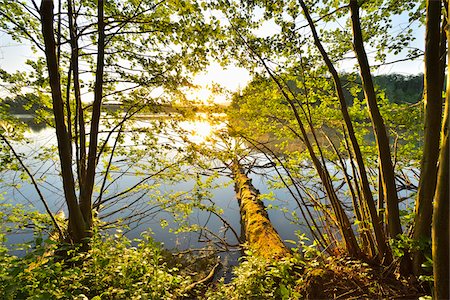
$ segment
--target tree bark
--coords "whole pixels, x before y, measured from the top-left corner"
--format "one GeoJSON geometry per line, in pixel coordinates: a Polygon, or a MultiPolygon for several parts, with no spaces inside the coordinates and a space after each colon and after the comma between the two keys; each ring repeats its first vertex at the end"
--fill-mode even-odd
{"type": "Polygon", "coordinates": [[[74,9],[72,5],[72,1],[71,0],[67,2],[68,10],[68,19],[70,36],[71,54],[71,61],[73,72],[73,84],[75,99],[75,132],[76,154],[77,165],[78,181],[81,191],[84,187],[84,180],[86,172],[86,134],[85,129],[84,114],[82,106],[79,75],[79,55],[78,36],[76,19],[76,15],[74,15],[74,9]]]}
{"type": "MultiPolygon", "coordinates": [[[[414,239],[419,243],[431,240],[431,229],[433,205],[433,199],[436,187],[437,165],[439,154],[439,149],[442,109],[442,91],[443,87],[440,69],[440,41],[441,1],[434,1],[428,0],[427,5],[426,34],[425,41],[425,63],[424,86],[424,105],[425,111],[424,140],[423,153],[421,161],[421,170],[415,207],[416,213],[414,231],[414,239]]],[[[413,271],[417,276],[421,271],[421,265],[424,259],[423,254],[419,251],[414,252],[413,271]]]]}
{"type": "Polygon", "coordinates": [[[95,176],[95,172],[97,164],[97,152],[98,136],[100,116],[103,93],[103,81],[105,49],[105,33],[104,10],[104,0],[98,0],[98,50],[97,55],[96,78],[94,89],[94,102],[92,108],[92,117],[90,131],[89,149],[87,163],[86,177],[80,199],[80,207],[89,229],[92,227],[92,198],[95,176]]]}
{"type": "MultiPolygon", "coordinates": [[[[450,110],[450,77],[447,75],[447,80],[446,101],[442,126],[441,135],[442,139],[439,160],[439,164],[436,189],[434,197],[434,202],[432,222],[432,249],[433,263],[434,285],[434,295],[435,299],[450,299],[449,284],[450,280],[449,275],[449,266],[450,244],[449,240],[450,236],[449,209],[449,147],[448,126],[450,110]]],[[[447,41],[450,41],[450,30],[447,25],[446,31],[447,35],[447,41]]],[[[448,51],[448,60],[450,63],[450,54],[448,51]]],[[[447,9],[447,14],[450,12],[447,9]]],[[[450,10],[450,3],[448,8],[450,10]]]]}
{"type": "Polygon", "coordinates": [[[376,95],[373,83],[369,64],[365,50],[362,35],[359,16],[359,6],[357,0],[350,0],[350,6],[353,35],[353,45],[358,61],[360,70],[360,74],[367,104],[375,135],[378,152],[378,156],[380,161],[380,170],[382,178],[384,197],[386,201],[386,209],[388,228],[391,237],[395,238],[397,235],[402,233],[399,214],[398,199],[395,182],[394,169],[391,157],[389,140],[384,121],[380,113],[378,108],[376,95]]]}
{"type": "MultiPolygon", "coordinates": [[[[434,202],[434,206],[432,230],[432,244],[433,266],[435,299],[450,299],[449,290],[449,254],[450,250],[449,243],[449,193],[449,149],[448,130],[449,96],[447,96],[446,113],[445,121],[442,132],[442,142],[441,151],[439,159],[439,168],[434,202]]],[[[447,95],[450,93],[447,90],[447,95]]]]}
{"type": "Polygon", "coordinates": [[[247,175],[243,171],[236,159],[232,165],[233,176],[235,181],[235,189],[240,208],[242,230],[241,234],[245,239],[248,244],[249,249],[259,256],[267,258],[274,258],[279,259],[290,255],[290,251],[283,243],[279,235],[270,222],[269,217],[264,205],[259,196],[259,191],[255,189],[247,175]]]}
{"type": "Polygon", "coordinates": [[[52,0],[43,0],[40,9],[42,32],[44,40],[47,65],[51,90],[56,131],[63,184],[65,199],[68,206],[69,216],[69,233],[73,242],[80,243],[85,236],[85,223],[78,204],[75,191],[75,186],[72,167],[71,154],[71,145],[65,125],[64,110],[64,103],[62,98],[61,89],[60,76],[57,62],[56,45],[54,37],[53,14],[54,5],[52,0]]]}

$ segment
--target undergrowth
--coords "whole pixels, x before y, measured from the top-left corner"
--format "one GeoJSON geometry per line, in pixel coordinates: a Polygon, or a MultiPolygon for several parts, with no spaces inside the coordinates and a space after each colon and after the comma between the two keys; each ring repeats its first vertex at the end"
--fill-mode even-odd
{"type": "Polygon", "coordinates": [[[273,260],[255,256],[248,251],[240,260],[240,264],[233,269],[233,278],[227,283],[216,275],[206,282],[202,280],[213,268],[217,261],[216,257],[209,255],[190,254],[176,255],[164,249],[161,244],[155,242],[149,234],[143,233],[141,239],[129,240],[118,229],[114,234],[108,235],[96,233],[91,241],[89,250],[84,252],[67,245],[62,245],[45,238],[42,230],[50,226],[46,217],[30,215],[28,219],[23,216],[23,210],[10,208],[9,213],[0,212],[0,232],[8,232],[13,228],[22,229],[32,224],[36,231],[34,241],[21,246],[27,250],[24,256],[14,256],[5,245],[5,234],[0,233],[0,299],[186,299],[210,299],[214,300],[257,299],[416,299],[423,295],[414,283],[398,279],[389,271],[380,267],[372,267],[363,262],[337,256],[326,256],[318,251],[314,246],[307,246],[301,236],[299,245],[291,257],[279,260],[273,260]],[[17,213],[23,217],[17,219],[17,213]]]}
{"type": "Polygon", "coordinates": [[[192,283],[193,277],[187,273],[187,268],[181,269],[183,264],[175,260],[169,252],[164,250],[148,236],[144,235],[141,240],[135,242],[136,246],[131,246],[131,241],[123,237],[112,236],[102,237],[98,235],[92,239],[91,248],[88,252],[79,252],[74,249],[67,251],[69,257],[61,257],[53,252],[57,245],[48,245],[37,248],[21,258],[3,255],[1,264],[5,267],[0,274],[0,299],[71,299],[77,296],[83,295],[90,299],[171,299],[182,296],[184,287],[192,283]]]}
{"type": "Polygon", "coordinates": [[[392,274],[381,269],[372,268],[366,263],[345,257],[318,257],[306,260],[301,255],[297,254],[290,258],[278,261],[267,260],[259,257],[247,256],[234,271],[235,276],[230,283],[224,283],[223,280],[208,290],[205,298],[217,300],[260,299],[399,299],[418,299],[424,294],[416,284],[395,278],[392,274]]]}
{"type": "Polygon", "coordinates": [[[26,208],[1,204],[0,220],[0,299],[144,299],[172,299],[184,297],[187,293],[185,289],[193,282],[202,278],[216,261],[214,257],[187,254],[177,256],[166,250],[147,233],[141,234],[141,239],[128,240],[119,229],[113,234],[103,234],[95,233],[90,242],[90,249],[84,252],[71,246],[58,243],[46,238],[45,230],[51,227],[48,218],[38,213],[38,218],[34,215],[25,214],[26,208]],[[30,227],[34,229],[34,240],[20,245],[6,245],[6,233],[15,233],[30,227]],[[21,250],[21,255],[13,256],[14,250],[21,250]]]}

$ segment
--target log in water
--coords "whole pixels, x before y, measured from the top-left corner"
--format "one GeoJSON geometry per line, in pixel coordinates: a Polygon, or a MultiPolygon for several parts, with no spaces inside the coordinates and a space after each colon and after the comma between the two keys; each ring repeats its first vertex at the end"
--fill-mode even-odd
{"type": "Polygon", "coordinates": [[[232,165],[233,176],[235,181],[235,189],[240,208],[241,222],[242,229],[241,234],[247,245],[248,249],[252,251],[256,255],[268,258],[282,258],[290,255],[290,250],[285,246],[277,232],[270,221],[266,210],[264,204],[261,200],[259,191],[253,186],[250,178],[245,173],[236,159],[232,165]]]}

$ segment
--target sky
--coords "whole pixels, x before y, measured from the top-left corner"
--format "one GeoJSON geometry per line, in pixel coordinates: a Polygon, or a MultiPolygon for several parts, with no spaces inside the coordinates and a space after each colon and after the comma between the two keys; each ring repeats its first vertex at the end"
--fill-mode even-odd
{"type": "MultiPolygon", "coordinates": [[[[223,103],[227,102],[227,96],[212,96],[208,88],[215,83],[220,85],[233,92],[243,88],[251,80],[250,73],[245,69],[232,65],[225,68],[220,66],[219,63],[213,62],[204,71],[195,75],[192,82],[200,87],[187,93],[187,98],[192,100],[199,99],[205,101],[213,97],[215,103],[223,103]]],[[[27,42],[21,43],[12,40],[6,33],[0,32],[0,68],[10,72],[17,70],[26,71],[25,61],[28,59],[35,59],[36,55],[31,50],[31,44],[27,42]]],[[[400,62],[379,67],[373,74],[376,75],[393,73],[408,74],[417,74],[423,72],[423,60],[420,58],[413,61],[400,62]]],[[[265,22],[261,28],[254,33],[260,36],[266,36],[280,31],[280,29],[274,22],[265,22]]],[[[420,49],[424,49],[424,28],[419,28],[417,25],[413,27],[416,40],[410,45],[420,49]]],[[[407,23],[407,17],[405,13],[405,16],[401,16],[396,19],[392,30],[394,33],[403,30],[407,23]]],[[[349,71],[354,70],[355,60],[346,60],[337,67],[342,71],[349,71]]],[[[387,61],[393,61],[404,57],[406,53],[402,53],[398,56],[388,55],[387,61]]],[[[367,51],[371,65],[378,63],[374,61],[374,54],[369,47],[367,51]]]]}

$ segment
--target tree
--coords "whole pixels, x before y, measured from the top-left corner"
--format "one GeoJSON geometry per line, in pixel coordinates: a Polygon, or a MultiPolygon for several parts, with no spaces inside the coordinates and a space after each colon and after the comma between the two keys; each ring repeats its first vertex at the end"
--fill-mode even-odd
{"type": "Polygon", "coordinates": [[[445,299],[449,298],[449,255],[450,247],[449,238],[450,234],[449,229],[449,189],[448,185],[449,179],[449,151],[448,128],[449,104],[449,91],[447,88],[446,105],[441,134],[442,138],[440,151],[436,190],[434,200],[432,231],[432,245],[433,263],[434,285],[434,297],[437,299],[445,299]]]}
{"type": "MultiPolygon", "coordinates": [[[[449,147],[448,126],[450,110],[450,77],[447,75],[447,82],[444,113],[442,122],[440,150],[438,162],[438,168],[436,188],[434,196],[432,223],[432,251],[433,263],[434,285],[434,297],[437,299],[446,299],[450,298],[449,283],[450,279],[449,270],[450,235],[449,212],[449,196],[449,147]]],[[[450,31],[446,27],[447,41],[450,45],[450,31]]],[[[450,62],[450,53],[447,53],[447,62],[450,62]]],[[[450,6],[448,6],[446,16],[448,19],[450,6]]]]}
{"type": "Polygon", "coordinates": [[[358,61],[364,92],[372,122],[376,139],[378,151],[378,157],[380,161],[380,170],[383,186],[384,198],[386,202],[388,230],[392,238],[402,233],[398,204],[398,197],[395,182],[394,168],[392,162],[389,140],[384,122],[378,108],[376,95],[368,61],[364,46],[359,17],[359,6],[358,1],[351,0],[350,5],[353,35],[353,45],[358,61]]]}
{"type": "Polygon", "coordinates": [[[85,238],[89,236],[90,227],[85,219],[85,215],[78,204],[75,188],[75,184],[72,167],[71,150],[71,142],[68,135],[65,123],[64,109],[64,105],[62,97],[60,76],[56,52],[56,43],[54,38],[53,15],[53,0],[43,0],[41,6],[40,11],[42,26],[42,34],[44,39],[46,60],[47,60],[48,71],[53,103],[53,110],[55,121],[56,133],[58,141],[58,148],[61,164],[64,192],[66,201],[69,211],[69,234],[74,243],[81,243],[85,238]]]}
{"type": "Polygon", "coordinates": [[[374,231],[375,237],[380,258],[386,258],[386,261],[390,261],[391,259],[386,246],[386,241],[382,227],[377,214],[366,171],[366,169],[361,152],[348,111],[343,89],[337,72],[321,43],[313,22],[309,14],[309,12],[304,2],[300,1],[304,13],[312,30],[314,41],[322,56],[328,69],[332,75],[340,105],[342,115],[349,137],[356,160],[361,184],[362,193],[364,200],[363,208],[367,206],[374,231]]]}
{"type": "MultiPolygon", "coordinates": [[[[425,38],[425,62],[424,85],[424,99],[423,99],[425,111],[424,132],[424,143],[420,171],[420,177],[416,202],[416,213],[414,229],[414,238],[418,244],[426,245],[431,238],[431,228],[433,209],[433,199],[436,188],[437,174],[437,165],[439,154],[439,146],[442,109],[442,92],[443,88],[441,72],[436,70],[437,66],[442,67],[441,60],[441,56],[445,56],[441,51],[440,47],[441,39],[441,1],[427,1],[426,37],[425,38]]],[[[421,265],[423,261],[423,254],[419,251],[414,252],[414,261],[413,268],[416,275],[421,274],[421,265]]]]}
{"type": "MultiPolygon", "coordinates": [[[[188,82],[187,78],[190,73],[198,70],[206,63],[207,39],[216,32],[217,22],[215,18],[205,22],[200,3],[188,1],[179,2],[143,1],[139,2],[101,1],[95,4],[90,1],[60,1],[57,19],[54,14],[53,0],[43,0],[39,8],[36,2],[0,2],[1,25],[16,40],[31,40],[36,50],[41,50],[45,55],[45,59],[32,64],[34,71],[38,76],[21,72],[11,76],[2,70],[2,79],[14,85],[9,91],[20,94],[25,86],[16,79],[39,78],[25,87],[35,89],[42,99],[50,92],[52,101],[51,109],[55,125],[64,194],[69,213],[69,229],[67,241],[79,243],[92,234],[94,210],[101,210],[106,203],[113,203],[127,194],[143,187],[148,180],[167,169],[165,165],[158,165],[163,159],[158,157],[158,153],[147,153],[147,159],[154,159],[154,164],[143,163],[138,167],[150,174],[135,185],[108,197],[103,195],[107,188],[118,179],[110,177],[114,155],[120,152],[118,145],[122,141],[126,122],[143,109],[151,109],[158,100],[149,94],[153,88],[164,88],[172,93],[188,82]],[[106,101],[120,101],[124,110],[113,112],[113,121],[105,117],[102,105],[106,101]],[[99,192],[95,185],[98,174],[102,176],[99,192]],[[85,100],[93,95],[92,105],[85,100]],[[65,51],[64,45],[70,45],[70,52],[65,51]],[[101,134],[101,126],[105,127],[106,135],[101,134]],[[80,70],[82,64],[89,69],[80,70]],[[97,14],[90,14],[94,8],[97,14]],[[49,80],[45,80],[47,71],[49,80]],[[157,165],[161,170],[155,170],[157,165]]],[[[129,156],[137,160],[143,156],[142,151],[130,149],[129,156]]],[[[139,146],[153,147],[156,140],[151,138],[139,146]]]]}

